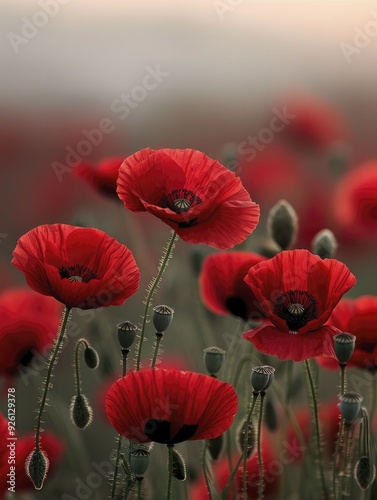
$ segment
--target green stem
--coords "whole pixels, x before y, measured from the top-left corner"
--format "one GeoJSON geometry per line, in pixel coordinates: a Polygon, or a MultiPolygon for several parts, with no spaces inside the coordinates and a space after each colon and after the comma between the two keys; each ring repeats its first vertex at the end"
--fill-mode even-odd
{"type": "Polygon", "coordinates": [[[339,425],[339,429],[337,441],[334,455],[333,474],[332,482],[333,486],[333,498],[336,499],[337,497],[337,473],[336,475],[337,469],[337,465],[339,457],[340,448],[343,432],[344,421],[342,417],[339,425]]]}
{"type": "Polygon", "coordinates": [[[203,467],[203,473],[208,493],[209,497],[209,500],[212,500],[212,494],[210,485],[207,472],[207,456],[208,440],[206,440],[203,447],[202,461],[203,467]]]}
{"type": "Polygon", "coordinates": [[[242,453],[239,458],[236,465],[233,469],[226,485],[226,486],[223,491],[222,495],[222,499],[224,500],[228,500],[228,492],[231,485],[233,481],[237,471],[239,468],[244,458],[244,454],[242,453]]]}
{"type": "MultiPolygon", "coordinates": [[[[118,444],[117,445],[116,455],[116,459],[112,484],[111,500],[114,500],[116,491],[118,473],[119,469],[119,463],[121,455],[121,451],[123,436],[120,434],[118,434],[117,439],[118,444]]],[[[122,376],[125,377],[127,370],[127,358],[129,353],[129,349],[121,348],[122,358],[122,376]]]]}
{"type": "Polygon", "coordinates": [[[142,498],[142,479],[137,479],[137,500],[141,500],[142,498]]]}
{"type": "Polygon", "coordinates": [[[154,369],[156,363],[160,345],[163,335],[161,332],[156,332],[156,340],[153,358],[151,366],[151,369],[154,369]]]}
{"type": "Polygon", "coordinates": [[[171,237],[169,238],[167,246],[166,251],[160,263],[158,273],[155,279],[152,280],[148,288],[148,292],[146,298],[142,325],[140,337],[140,341],[137,348],[137,361],[136,370],[139,371],[140,369],[141,357],[142,349],[145,333],[145,329],[147,321],[148,314],[148,310],[152,302],[153,296],[161,280],[162,275],[165,270],[172,253],[177,236],[175,231],[172,231],[171,237]]]}
{"type": "Polygon", "coordinates": [[[77,395],[80,396],[81,394],[80,383],[80,376],[79,357],[79,351],[81,346],[83,345],[87,348],[88,348],[88,344],[86,340],[84,339],[79,339],[76,344],[75,349],[75,371],[76,381],[77,395]]]}
{"type": "Polygon", "coordinates": [[[44,386],[44,390],[42,398],[39,409],[37,420],[35,438],[35,446],[37,451],[39,451],[41,422],[42,417],[47,399],[48,392],[50,385],[50,381],[55,362],[60,351],[61,347],[65,334],[67,324],[70,314],[71,308],[66,307],[63,311],[62,316],[62,322],[59,331],[58,335],[53,352],[50,358],[49,363],[48,370],[44,386]]]}
{"type": "Polygon", "coordinates": [[[167,500],[171,500],[172,488],[172,480],[173,462],[173,449],[174,445],[168,445],[168,481],[167,496],[167,500]]]}
{"type": "Polygon", "coordinates": [[[248,430],[252,414],[259,395],[259,392],[253,392],[253,397],[247,417],[245,424],[244,431],[244,438],[243,461],[243,500],[247,500],[247,475],[248,443],[248,430]]]}
{"type": "Polygon", "coordinates": [[[261,450],[261,433],[263,414],[263,409],[265,393],[264,391],[261,391],[260,396],[260,407],[258,423],[257,449],[258,456],[259,472],[259,479],[258,496],[258,500],[262,499],[263,495],[263,462],[261,450]]]}
{"type": "Polygon", "coordinates": [[[345,479],[347,471],[348,463],[348,454],[350,430],[351,426],[347,423],[345,426],[345,433],[344,446],[343,455],[342,472],[343,472],[340,483],[340,488],[339,495],[340,493],[340,498],[343,498],[343,489],[345,485],[345,479]]]}
{"type": "Polygon", "coordinates": [[[305,364],[312,398],[315,426],[316,433],[317,449],[318,458],[320,474],[323,493],[324,498],[327,500],[328,498],[328,494],[325,480],[322,460],[321,447],[320,433],[318,413],[318,409],[316,396],[314,384],[308,360],[305,360],[305,364]]]}
{"type": "Polygon", "coordinates": [[[341,395],[344,395],[346,386],[346,380],[345,375],[346,363],[340,363],[340,369],[341,387],[341,395]]]}
{"type": "MultiPolygon", "coordinates": [[[[283,445],[287,435],[287,431],[289,414],[288,407],[289,409],[291,390],[292,385],[293,369],[293,361],[287,359],[286,369],[287,367],[286,388],[284,406],[285,411],[282,429],[283,445]]],[[[286,491],[287,481],[287,467],[285,461],[282,464],[283,469],[282,472],[282,482],[280,490],[280,499],[285,500],[287,497],[286,491]]]]}
{"type": "Polygon", "coordinates": [[[373,373],[372,376],[373,377],[371,383],[371,404],[369,421],[373,423],[374,416],[376,411],[377,403],[377,373],[373,373]]]}

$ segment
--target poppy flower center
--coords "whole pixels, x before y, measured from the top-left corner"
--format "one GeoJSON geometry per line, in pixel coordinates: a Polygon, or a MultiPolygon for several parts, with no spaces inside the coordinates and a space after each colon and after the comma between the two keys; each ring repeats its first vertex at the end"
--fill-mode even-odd
{"type": "Polygon", "coordinates": [[[176,189],[167,195],[163,195],[160,204],[161,208],[168,208],[178,214],[185,213],[192,207],[201,203],[202,201],[194,192],[186,189],[176,189]]]}
{"type": "Polygon", "coordinates": [[[311,294],[305,291],[294,290],[290,290],[279,297],[274,304],[276,313],[281,319],[285,320],[291,334],[297,334],[300,328],[302,328],[310,321],[319,317],[318,316],[317,301],[311,294]]]}
{"type": "Polygon", "coordinates": [[[85,266],[79,265],[73,265],[75,266],[60,267],[59,272],[61,279],[67,279],[71,282],[83,282],[87,283],[93,279],[99,279],[95,272],[85,266]]]}
{"type": "Polygon", "coordinates": [[[247,320],[247,306],[245,301],[241,298],[232,296],[227,299],[225,304],[230,313],[245,320],[247,320]]]}
{"type": "Polygon", "coordinates": [[[190,425],[186,424],[183,425],[174,436],[171,436],[171,422],[166,420],[161,419],[157,419],[151,418],[145,424],[144,428],[144,432],[148,437],[150,439],[155,442],[165,444],[174,444],[182,442],[187,440],[193,437],[198,428],[197,424],[190,425]]]}

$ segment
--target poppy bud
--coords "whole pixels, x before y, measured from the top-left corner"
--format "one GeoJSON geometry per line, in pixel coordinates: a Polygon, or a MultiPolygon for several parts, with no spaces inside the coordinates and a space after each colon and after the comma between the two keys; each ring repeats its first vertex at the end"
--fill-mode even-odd
{"type": "Polygon", "coordinates": [[[78,394],[73,397],[71,402],[70,409],[70,415],[73,422],[77,427],[81,429],[85,429],[92,423],[93,417],[93,412],[88,400],[85,395],[78,394]]]}
{"type": "Polygon", "coordinates": [[[164,305],[159,305],[153,308],[153,315],[152,317],[154,326],[157,332],[165,332],[170,325],[173,319],[174,310],[168,306],[164,305]]]}
{"type": "Polygon", "coordinates": [[[242,453],[244,452],[245,442],[245,430],[247,435],[246,437],[247,441],[247,458],[250,457],[255,448],[255,434],[253,425],[250,419],[249,424],[247,430],[245,429],[247,421],[246,417],[241,423],[237,430],[236,437],[236,442],[239,452],[242,453]]]}
{"type": "Polygon", "coordinates": [[[265,411],[263,415],[264,420],[264,424],[265,422],[267,428],[272,432],[276,431],[278,428],[278,417],[276,409],[274,402],[271,398],[268,398],[266,402],[265,411]]]}
{"type": "Polygon", "coordinates": [[[334,342],[334,348],[337,358],[340,363],[347,363],[352,356],[355,348],[355,344],[356,336],[349,333],[341,333],[333,336],[334,342]]]}
{"type": "Polygon", "coordinates": [[[46,477],[49,466],[49,461],[47,455],[39,449],[35,449],[28,457],[26,461],[26,472],[29,477],[33,483],[36,490],[42,489],[44,481],[46,477]]]}
{"type": "Polygon", "coordinates": [[[97,351],[92,347],[88,345],[85,349],[84,354],[84,359],[87,366],[92,369],[96,369],[98,367],[99,363],[99,357],[97,351]]]}
{"type": "Polygon", "coordinates": [[[354,468],[354,476],[356,481],[358,485],[362,490],[366,490],[373,482],[375,478],[376,474],[376,469],[369,456],[363,456],[358,459],[354,468]]]}
{"type": "Polygon", "coordinates": [[[145,449],[146,448],[137,448],[132,451],[130,455],[130,466],[136,477],[142,477],[148,469],[150,452],[145,449]]]}
{"type": "Polygon", "coordinates": [[[210,454],[213,460],[217,460],[219,457],[221,453],[223,446],[223,434],[222,434],[216,438],[210,439],[208,441],[208,451],[210,454]]]}
{"type": "Polygon", "coordinates": [[[211,375],[217,374],[223,365],[224,361],[225,361],[226,351],[216,346],[212,346],[204,349],[203,354],[203,360],[207,370],[211,375]]]}
{"type": "Polygon", "coordinates": [[[282,250],[286,250],[292,246],[296,238],[298,226],[297,216],[293,207],[285,200],[280,200],[275,206],[271,208],[268,218],[267,225],[268,232],[272,239],[279,245],[282,250]]]}
{"type": "Polygon", "coordinates": [[[328,258],[334,258],[337,248],[337,242],[333,232],[328,229],[324,229],[316,234],[312,241],[312,253],[317,255],[323,259],[328,258]]]}
{"type": "Polygon", "coordinates": [[[361,408],[361,404],[364,398],[359,394],[355,392],[348,392],[341,396],[340,397],[340,409],[342,418],[345,420],[346,424],[350,424],[357,418],[360,413],[361,408]]]}
{"type": "Polygon", "coordinates": [[[129,349],[133,343],[136,337],[136,333],[139,329],[137,326],[128,321],[117,324],[118,341],[122,348],[129,349]]]}
{"type": "Polygon", "coordinates": [[[183,458],[179,452],[174,449],[172,451],[172,474],[177,480],[184,481],[186,478],[186,467],[183,458]]]}
{"type": "Polygon", "coordinates": [[[266,391],[271,384],[274,378],[274,374],[275,370],[273,367],[266,365],[260,366],[252,368],[251,376],[250,378],[253,389],[257,392],[266,391]]]}

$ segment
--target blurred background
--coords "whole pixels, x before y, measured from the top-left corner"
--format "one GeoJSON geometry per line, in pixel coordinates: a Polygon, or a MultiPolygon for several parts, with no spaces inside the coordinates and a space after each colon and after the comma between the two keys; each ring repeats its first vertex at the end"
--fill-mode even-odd
{"type": "MultiPolygon", "coordinates": [[[[298,212],[300,227],[297,247],[309,248],[313,236],[324,227],[333,230],[340,244],[338,258],[346,263],[359,280],[349,296],[374,293],[377,274],[375,265],[376,233],[367,228],[362,234],[339,216],[341,200],[340,182],[361,164],[377,159],[377,1],[255,0],[126,1],[74,0],[0,0],[1,45],[0,144],[1,185],[0,216],[1,288],[24,284],[23,276],[10,265],[11,254],[20,236],[37,225],[57,222],[98,227],[125,243],[134,253],[142,274],[140,291],[122,307],[96,312],[96,320],[88,323],[79,313],[75,316],[82,335],[90,335],[103,357],[102,369],[94,375],[85,373],[89,397],[98,398],[97,387],[118,374],[119,355],[113,325],[127,319],[137,324],[145,288],[155,272],[161,250],[169,235],[168,227],[147,214],[126,213],[120,201],[104,195],[75,173],[76,164],[84,161],[95,166],[100,160],[114,156],[125,157],[144,147],[195,148],[220,161],[240,175],[253,200],[261,205],[262,217],[258,229],[242,247],[259,252],[266,244],[266,219],[269,209],[281,198],[287,199],[298,212]]],[[[200,350],[211,342],[224,346],[223,333],[237,329],[235,318],[216,318],[202,307],[197,288],[197,275],[202,257],[214,250],[179,242],[154,304],[167,303],[176,310],[175,334],[165,340],[165,352],[179,358],[182,366],[203,371],[200,350]],[[203,321],[209,323],[209,337],[202,334],[203,321]]],[[[45,424],[59,434],[70,449],[51,489],[24,498],[60,498],[64,491],[74,496],[75,488],[63,487],[90,473],[90,462],[111,454],[113,431],[101,415],[84,435],[70,429],[64,411],[73,392],[72,353],[69,345],[56,372],[57,395],[45,424]]],[[[38,374],[32,383],[18,384],[18,427],[21,433],[31,432],[40,378],[38,374]]],[[[105,498],[105,483],[90,498],[105,498]]]]}

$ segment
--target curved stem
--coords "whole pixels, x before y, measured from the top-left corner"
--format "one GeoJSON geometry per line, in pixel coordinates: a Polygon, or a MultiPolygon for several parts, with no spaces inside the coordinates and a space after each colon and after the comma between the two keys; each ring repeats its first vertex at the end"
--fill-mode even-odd
{"type": "Polygon", "coordinates": [[[258,499],[262,499],[263,495],[263,462],[261,450],[261,433],[263,414],[263,409],[265,393],[263,390],[260,394],[260,408],[258,421],[258,425],[257,448],[258,457],[259,471],[259,480],[258,495],[258,499]]]}
{"type": "Polygon", "coordinates": [[[76,381],[77,395],[80,396],[81,394],[80,384],[81,384],[80,380],[80,376],[79,355],[79,351],[81,346],[83,345],[87,348],[88,348],[88,344],[86,340],[84,339],[79,339],[76,344],[75,349],[75,357],[74,355],[75,361],[75,371],[76,381]]]}
{"type": "Polygon", "coordinates": [[[313,408],[315,424],[316,435],[317,447],[317,452],[318,456],[319,466],[323,495],[326,500],[328,499],[328,494],[325,480],[323,467],[322,460],[321,447],[320,432],[318,414],[318,409],[316,396],[314,384],[308,360],[305,360],[305,364],[312,398],[313,408]]]}
{"type": "Polygon", "coordinates": [[[164,255],[159,266],[158,274],[151,282],[148,288],[148,292],[146,298],[142,325],[140,337],[140,341],[137,348],[137,358],[136,371],[140,370],[141,357],[142,349],[145,333],[145,329],[147,321],[148,314],[148,310],[151,304],[153,297],[155,291],[161,280],[162,275],[165,270],[172,253],[177,236],[175,231],[172,231],[171,237],[169,238],[165,254],[164,255]]]}
{"type": "Polygon", "coordinates": [[[222,494],[222,498],[223,500],[227,500],[228,498],[228,492],[231,485],[233,481],[237,471],[238,470],[240,465],[244,458],[243,452],[239,458],[236,465],[233,469],[226,485],[224,489],[222,494]]]}
{"type": "Polygon", "coordinates": [[[167,496],[167,500],[171,500],[172,488],[172,484],[173,460],[173,449],[174,445],[168,445],[168,481],[167,496]]]}
{"type": "Polygon", "coordinates": [[[62,316],[62,322],[59,330],[58,337],[56,341],[54,349],[49,361],[48,370],[44,386],[44,390],[38,413],[35,436],[35,446],[37,451],[39,451],[40,437],[41,421],[47,399],[48,392],[50,385],[50,381],[55,362],[60,351],[61,347],[63,341],[68,320],[71,312],[71,308],[66,307],[63,311],[62,316]]]}
{"type": "MultiPolygon", "coordinates": [[[[119,463],[121,455],[121,451],[123,436],[120,434],[118,434],[117,439],[118,444],[117,445],[116,455],[116,459],[112,484],[111,500],[115,499],[115,497],[119,467],[119,463]]],[[[126,374],[127,368],[127,358],[129,353],[129,349],[121,348],[122,358],[122,374],[123,378],[126,374]]]]}
{"type": "Polygon", "coordinates": [[[208,496],[209,500],[212,500],[212,494],[210,485],[207,472],[207,468],[206,464],[207,460],[207,456],[208,440],[206,440],[203,447],[202,461],[203,467],[203,473],[208,493],[209,497],[208,496]]]}
{"type": "Polygon", "coordinates": [[[243,462],[243,500],[247,500],[247,475],[248,441],[248,430],[252,414],[259,395],[257,392],[253,392],[253,397],[247,417],[245,422],[244,433],[244,439],[243,462]]]}
{"type": "Polygon", "coordinates": [[[156,332],[156,340],[153,358],[151,365],[151,369],[154,369],[156,363],[159,350],[161,341],[163,337],[163,334],[160,332],[156,332]]]}

